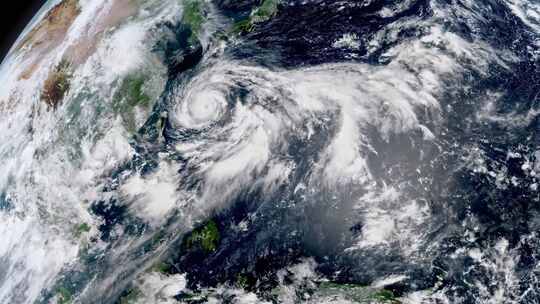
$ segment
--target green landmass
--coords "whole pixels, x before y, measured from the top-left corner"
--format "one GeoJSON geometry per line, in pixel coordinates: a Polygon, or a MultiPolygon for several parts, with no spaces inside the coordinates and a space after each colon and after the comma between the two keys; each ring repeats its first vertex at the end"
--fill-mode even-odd
{"type": "Polygon", "coordinates": [[[192,248],[197,246],[203,249],[205,252],[210,253],[216,251],[219,244],[220,238],[220,234],[216,223],[212,219],[203,226],[193,231],[187,238],[185,244],[187,248],[192,248]]]}
{"type": "Polygon", "coordinates": [[[184,0],[184,10],[182,20],[183,23],[189,27],[191,31],[191,36],[189,37],[189,41],[192,45],[198,37],[202,30],[202,28],[205,18],[203,9],[203,5],[200,0],[184,0]]]}
{"type": "Polygon", "coordinates": [[[142,293],[141,292],[138,288],[131,288],[125,295],[120,298],[119,303],[120,304],[132,304],[140,297],[142,293]]]}
{"type": "Polygon", "coordinates": [[[125,126],[128,131],[133,132],[137,131],[137,123],[135,115],[135,108],[139,107],[145,109],[149,109],[151,105],[151,99],[145,91],[144,86],[147,79],[143,74],[132,74],[123,79],[121,84],[113,99],[113,109],[116,114],[121,116],[125,126]]]}
{"type": "Polygon", "coordinates": [[[77,225],[74,232],[75,237],[79,237],[85,233],[89,232],[91,229],[91,227],[86,223],[82,223],[78,225],[77,225]]]}
{"type": "Polygon", "coordinates": [[[257,23],[264,22],[268,20],[277,13],[278,9],[279,0],[264,0],[259,7],[254,9],[249,17],[245,19],[237,21],[233,26],[232,31],[234,33],[246,33],[252,31],[257,23]]]}
{"type": "Polygon", "coordinates": [[[65,287],[62,286],[57,289],[58,303],[59,304],[67,304],[72,302],[72,295],[70,291],[65,287]]]}

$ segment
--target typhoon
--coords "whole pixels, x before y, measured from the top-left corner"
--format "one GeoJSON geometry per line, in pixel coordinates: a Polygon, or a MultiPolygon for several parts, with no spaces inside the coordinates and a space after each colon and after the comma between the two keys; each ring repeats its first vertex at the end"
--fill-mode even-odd
{"type": "Polygon", "coordinates": [[[135,304],[214,303],[540,303],[540,4],[535,0],[236,0],[48,0],[23,32],[0,67],[0,303],[66,304],[71,303],[135,304]]]}

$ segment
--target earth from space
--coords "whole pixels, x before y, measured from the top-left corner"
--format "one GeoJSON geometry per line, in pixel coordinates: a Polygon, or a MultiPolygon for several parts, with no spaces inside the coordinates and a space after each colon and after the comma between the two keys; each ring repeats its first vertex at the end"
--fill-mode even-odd
{"type": "Polygon", "coordinates": [[[89,303],[104,304],[245,303],[540,303],[540,3],[536,0],[48,0],[23,31],[0,66],[0,304],[89,303]]]}

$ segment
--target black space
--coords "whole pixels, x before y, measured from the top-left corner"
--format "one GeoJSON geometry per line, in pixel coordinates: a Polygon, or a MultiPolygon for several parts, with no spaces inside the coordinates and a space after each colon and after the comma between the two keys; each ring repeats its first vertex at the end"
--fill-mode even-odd
{"type": "Polygon", "coordinates": [[[0,9],[0,62],[1,62],[23,29],[46,1],[44,0],[17,0],[13,1],[7,2],[1,11],[0,9]]]}

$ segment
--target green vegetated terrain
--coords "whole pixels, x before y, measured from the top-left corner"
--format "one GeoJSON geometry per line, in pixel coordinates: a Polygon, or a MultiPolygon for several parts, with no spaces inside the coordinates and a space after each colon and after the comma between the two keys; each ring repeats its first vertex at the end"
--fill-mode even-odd
{"type": "Polygon", "coordinates": [[[75,227],[74,234],[75,237],[80,237],[84,234],[90,231],[91,229],[91,227],[86,223],[81,223],[75,227]]]}
{"type": "Polygon", "coordinates": [[[200,0],[184,0],[184,10],[182,19],[182,23],[183,23],[189,27],[191,31],[191,35],[188,40],[192,44],[197,40],[202,30],[205,20],[204,3],[200,0]]]}
{"type": "Polygon", "coordinates": [[[279,0],[264,0],[261,5],[255,8],[252,12],[248,18],[237,21],[233,26],[232,33],[244,33],[252,31],[256,24],[259,23],[264,22],[268,20],[277,13],[278,9],[279,0]]]}
{"type": "Polygon", "coordinates": [[[123,122],[126,128],[130,132],[134,132],[138,129],[136,113],[136,110],[149,111],[151,107],[151,98],[145,91],[144,86],[147,80],[147,78],[141,73],[139,74],[132,74],[127,76],[122,80],[119,88],[113,98],[113,109],[116,114],[121,116],[123,122]]]}
{"type": "Polygon", "coordinates": [[[136,302],[139,297],[141,297],[142,293],[138,288],[133,288],[129,290],[128,290],[126,294],[125,294],[121,297],[120,298],[118,303],[121,304],[132,304],[136,302]]]}
{"type": "Polygon", "coordinates": [[[382,288],[375,288],[368,286],[353,284],[343,284],[332,282],[324,282],[319,285],[319,289],[315,293],[315,297],[322,299],[342,298],[355,303],[378,304],[397,304],[401,303],[399,300],[391,290],[382,288]]]}
{"type": "Polygon", "coordinates": [[[72,295],[70,291],[66,288],[62,286],[57,289],[57,294],[58,304],[67,304],[72,302],[72,295]]]}
{"type": "Polygon", "coordinates": [[[203,250],[207,253],[211,253],[217,250],[220,240],[220,233],[217,225],[215,221],[211,220],[205,224],[201,227],[196,229],[186,238],[184,243],[184,247],[188,249],[199,248],[203,250]]]}

